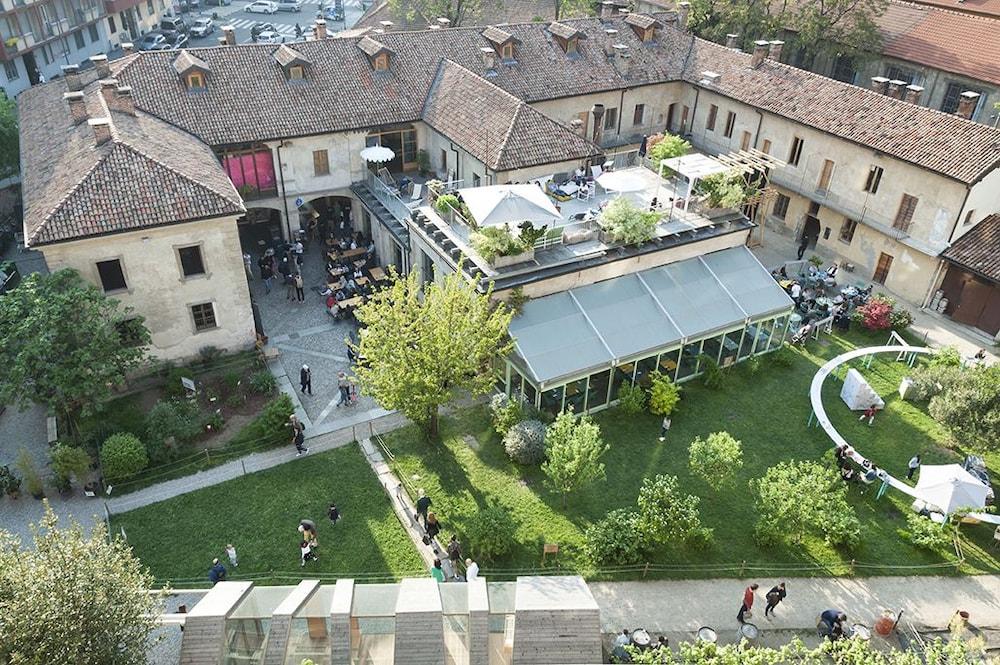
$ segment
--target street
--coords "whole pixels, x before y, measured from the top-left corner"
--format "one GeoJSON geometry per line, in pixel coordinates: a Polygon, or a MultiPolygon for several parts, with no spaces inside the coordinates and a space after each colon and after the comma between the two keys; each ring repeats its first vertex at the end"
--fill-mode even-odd
{"type": "MultiPolygon", "coordinates": [[[[233,0],[231,5],[218,7],[214,6],[205,7],[203,1],[201,10],[179,14],[190,27],[198,16],[214,17],[215,31],[206,37],[189,37],[189,47],[216,46],[222,34],[221,27],[228,25],[235,26],[237,43],[251,43],[251,28],[258,23],[270,23],[286,42],[296,41],[296,23],[302,28],[303,34],[312,25],[318,13],[324,5],[332,5],[332,0],[304,0],[301,11],[297,12],[280,11],[274,14],[249,13],[243,10],[252,0],[233,0]]],[[[363,13],[362,0],[344,0],[345,22],[328,22],[328,31],[333,33],[353,26],[363,13]]]]}

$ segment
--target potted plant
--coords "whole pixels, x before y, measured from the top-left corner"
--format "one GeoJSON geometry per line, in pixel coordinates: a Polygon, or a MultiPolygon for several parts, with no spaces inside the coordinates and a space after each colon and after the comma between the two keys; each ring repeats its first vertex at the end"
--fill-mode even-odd
{"type": "Polygon", "coordinates": [[[63,444],[56,444],[50,456],[50,463],[53,474],[53,483],[60,493],[65,494],[69,492],[74,478],[80,485],[84,482],[89,473],[92,461],[89,455],[82,448],[70,446],[63,444]]]}
{"type": "Polygon", "coordinates": [[[428,152],[424,149],[418,150],[416,159],[420,175],[425,177],[430,171],[431,166],[428,152]]]}
{"type": "Polygon", "coordinates": [[[506,225],[499,225],[484,228],[470,235],[470,241],[473,247],[480,256],[496,268],[505,267],[533,260],[534,256],[533,240],[529,245],[520,236],[515,236],[506,225]]]}
{"type": "Polygon", "coordinates": [[[444,182],[438,179],[431,179],[426,181],[425,185],[430,195],[431,204],[434,204],[439,196],[442,194],[445,186],[444,182]]]}
{"type": "Polygon", "coordinates": [[[43,482],[36,466],[28,451],[22,447],[19,451],[15,465],[22,474],[27,491],[37,500],[43,499],[45,495],[43,482]]]}
{"type": "Polygon", "coordinates": [[[602,213],[598,220],[601,228],[600,240],[607,244],[632,244],[645,242],[653,238],[656,233],[656,226],[660,218],[660,213],[649,211],[643,211],[626,198],[620,197],[611,201],[602,213]]]}

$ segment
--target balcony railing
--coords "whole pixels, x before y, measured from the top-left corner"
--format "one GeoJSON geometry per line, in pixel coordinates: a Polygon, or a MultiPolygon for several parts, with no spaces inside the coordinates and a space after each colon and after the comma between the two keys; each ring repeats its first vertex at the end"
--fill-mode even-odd
{"type": "Polygon", "coordinates": [[[400,198],[397,193],[392,190],[380,180],[376,174],[369,172],[366,181],[369,189],[380,203],[400,222],[407,220],[410,216],[411,210],[400,198]]]}

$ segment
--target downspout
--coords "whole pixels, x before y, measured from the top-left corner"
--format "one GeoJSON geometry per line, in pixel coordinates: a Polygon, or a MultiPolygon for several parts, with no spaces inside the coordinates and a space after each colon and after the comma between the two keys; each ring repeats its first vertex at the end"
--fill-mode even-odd
{"type": "MultiPolygon", "coordinates": [[[[696,96],[690,120],[691,122],[691,128],[690,133],[693,137],[693,130],[699,102],[700,96],[700,87],[695,87],[696,92],[696,96]]],[[[669,133],[669,128],[667,130],[669,133]]]]}
{"type": "Polygon", "coordinates": [[[619,141],[621,137],[621,128],[622,118],[624,114],[624,96],[626,91],[627,90],[623,88],[621,92],[620,99],[618,119],[616,131],[619,141]]]}
{"type": "Polygon", "coordinates": [[[281,149],[284,145],[284,140],[281,140],[276,148],[277,158],[279,170],[279,178],[281,183],[282,197],[282,202],[285,214],[286,228],[288,240],[291,243],[294,239],[291,230],[289,212],[287,202],[287,194],[285,186],[285,182],[283,176],[283,169],[281,157],[281,149]]]}
{"type": "Polygon", "coordinates": [[[753,147],[755,149],[757,148],[763,119],[763,115],[760,111],[755,109],[755,111],[759,117],[758,125],[755,133],[753,147]]]}

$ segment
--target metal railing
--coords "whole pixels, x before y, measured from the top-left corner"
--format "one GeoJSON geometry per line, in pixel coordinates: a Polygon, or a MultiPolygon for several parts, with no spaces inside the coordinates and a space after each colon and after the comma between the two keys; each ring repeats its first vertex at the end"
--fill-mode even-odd
{"type": "Polygon", "coordinates": [[[412,210],[402,201],[398,195],[394,192],[378,178],[376,174],[368,172],[366,184],[375,197],[398,221],[403,222],[409,218],[412,210]]]}

